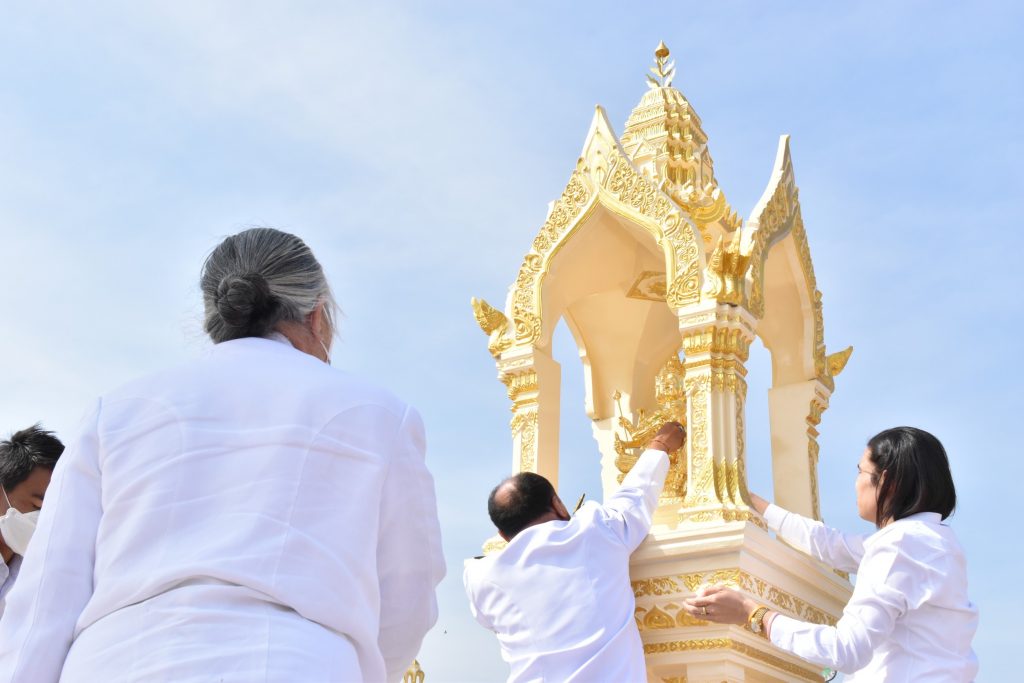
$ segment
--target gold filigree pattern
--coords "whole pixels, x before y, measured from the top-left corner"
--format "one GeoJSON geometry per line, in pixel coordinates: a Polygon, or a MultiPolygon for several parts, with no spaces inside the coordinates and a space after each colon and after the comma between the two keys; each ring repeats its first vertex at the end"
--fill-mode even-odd
{"type": "Polygon", "coordinates": [[[519,372],[510,372],[501,374],[501,381],[507,388],[507,394],[513,405],[511,409],[515,412],[527,405],[536,403],[536,394],[539,388],[537,371],[531,369],[519,372]]]}
{"type": "Polygon", "coordinates": [[[751,277],[747,303],[749,310],[759,318],[764,316],[764,268],[769,248],[783,237],[792,224],[798,204],[793,172],[787,140],[784,150],[781,169],[777,169],[778,176],[771,195],[761,212],[750,220],[747,225],[750,238],[751,277]]]}
{"type": "Polygon", "coordinates": [[[659,227],[661,235],[655,237],[659,243],[667,241],[670,246],[670,262],[671,284],[668,289],[667,300],[670,306],[678,308],[699,301],[700,289],[700,250],[696,231],[679,213],[670,200],[649,180],[637,173],[631,163],[616,151],[610,157],[611,170],[604,187],[605,191],[616,200],[655,222],[659,227]]]}
{"type": "Polygon", "coordinates": [[[531,344],[539,338],[541,331],[539,312],[539,283],[548,260],[593,194],[583,174],[578,168],[572,173],[568,185],[554,205],[548,217],[535,238],[531,250],[524,259],[515,283],[512,300],[512,313],[516,344],[531,344]]]}
{"type": "Polygon", "coordinates": [[[519,472],[537,472],[536,450],[538,415],[537,410],[522,410],[515,413],[511,421],[511,429],[513,436],[519,440],[520,465],[519,472]]]}
{"type": "MultiPolygon", "coordinates": [[[[654,605],[646,614],[643,618],[643,624],[645,629],[658,629],[673,628],[675,625],[675,619],[667,613],[654,605]]],[[[670,604],[666,606],[669,609],[679,610],[679,605],[670,604]]]]}
{"type": "Polygon", "coordinates": [[[731,650],[765,663],[805,680],[821,682],[821,674],[815,669],[797,665],[742,642],[729,638],[712,638],[708,639],[694,639],[682,641],[644,643],[644,655],[697,651],[731,650]]]}
{"type": "Polygon", "coordinates": [[[821,520],[818,478],[818,462],[820,446],[817,442],[815,436],[810,436],[808,444],[808,461],[810,476],[811,497],[813,518],[817,520],[821,520]]]}
{"type": "MultiPolygon", "coordinates": [[[[636,598],[651,596],[665,597],[670,596],[682,598],[694,593],[703,585],[725,585],[748,593],[757,597],[779,611],[784,612],[800,620],[818,624],[833,626],[837,623],[837,619],[823,610],[741,569],[721,569],[708,572],[700,572],[637,580],[630,583],[636,598]]],[[[659,609],[665,611],[677,608],[670,602],[659,609]]]]}

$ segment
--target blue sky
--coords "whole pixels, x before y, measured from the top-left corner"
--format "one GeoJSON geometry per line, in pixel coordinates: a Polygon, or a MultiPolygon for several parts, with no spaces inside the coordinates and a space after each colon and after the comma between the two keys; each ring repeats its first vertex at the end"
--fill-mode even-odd
{"type": "MultiPolygon", "coordinates": [[[[492,532],[484,510],[486,492],[509,468],[508,403],[468,304],[473,295],[499,304],[552,199],[559,195],[580,151],[595,103],[604,105],[618,131],[641,94],[654,46],[663,38],[678,61],[677,85],[702,116],[719,180],[734,207],[746,217],[768,180],[779,134],[791,133],[794,165],[825,314],[827,345],[856,347],[821,426],[821,505],[827,522],[867,532],[854,510],[853,469],[868,436],[890,425],[910,424],[934,431],[949,450],[961,501],[953,523],[967,549],[972,595],[981,608],[979,680],[999,680],[1016,669],[1021,553],[1015,501],[1023,469],[1013,426],[1020,422],[1021,269],[1008,262],[1021,254],[1023,12],[1016,3],[736,3],[268,3],[218,2],[5,4],[0,16],[0,432],[40,420],[69,438],[88,399],[133,377],[202,352],[198,268],[220,237],[253,224],[273,225],[304,236],[324,263],[345,312],[334,363],[373,377],[421,408],[427,423],[450,573],[440,590],[441,616],[420,657],[429,681],[500,680],[506,675],[494,639],[471,621],[461,591],[461,565],[492,532]]],[[[582,375],[564,328],[556,337],[556,354],[563,362],[562,488],[567,498],[597,493],[596,452],[582,408],[582,375]]],[[[751,488],[767,494],[767,358],[761,348],[751,356],[748,444],[751,488]]]]}

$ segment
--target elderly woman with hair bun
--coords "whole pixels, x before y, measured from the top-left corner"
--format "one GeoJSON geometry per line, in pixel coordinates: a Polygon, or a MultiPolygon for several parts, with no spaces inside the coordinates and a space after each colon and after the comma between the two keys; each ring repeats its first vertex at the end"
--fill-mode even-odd
{"type": "Polygon", "coordinates": [[[848,535],[778,507],[752,495],[753,505],[779,537],[836,569],[858,574],[853,595],[835,627],[803,622],[778,613],[731,588],[713,586],[701,590],[683,606],[692,616],[720,623],[742,624],[782,649],[836,672],[848,673],[845,682],[956,683],[973,681],[979,665],[970,644],[978,625],[978,610],[968,598],[965,555],[952,529],[945,522],[956,506],[956,495],[947,455],[939,440],[924,430],[899,426],[877,434],[869,442],[857,466],[856,493],[859,516],[877,525],[877,531],[867,536],[848,535]]]}
{"type": "Polygon", "coordinates": [[[424,465],[424,429],[418,412],[387,392],[328,365],[336,304],[319,262],[299,237],[260,227],[228,237],[207,257],[201,277],[206,329],[215,344],[205,357],[133,382],[101,397],[87,414],[80,436],[60,460],[0,629],[0,680],[23,681],[375,681],[400,679],[437,616],[435,588],[445,573],[432,477],[424,465]]]}

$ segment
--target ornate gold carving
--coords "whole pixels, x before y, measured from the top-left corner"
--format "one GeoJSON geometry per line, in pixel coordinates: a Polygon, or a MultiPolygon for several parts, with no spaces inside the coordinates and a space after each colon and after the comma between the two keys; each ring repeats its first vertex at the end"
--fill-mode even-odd
{"type": "Polygon", "coordinates": [[[671,283],[667,296],[668,305],[678,308],[699,301],[700,268],[699,264],[700,254],[696,230],[682,218],[666,195],[659,191],[656,185],[636,172],[631,163],[616,151],[610,158],[611,169],[604,188],[613,198],[657,223],[661,234],[654,237],[660,242],[666,239],[671,248],[671,283]]]}
{"type": "MultiPolygon", "coordinates": [[[[627,419],[620,403],[621,393],[616,391],[614,397],[617,408],[620,431],[615,434],[614,447],[616,454],[615,464],[620,473],[619,482],[630,471],[649,441],[666,421],[676,421],[686,425],[686,399],[684,385],[684,368],[677,352],[673,352],[655,378],[655,389],[657,409],[648,416],[642,408],[638,409],[636,419],[632,421],[627,419]]],[[[661,496],[662,503],[681,502],[685,493],[686,479],[686,465],[685,450],[681,449],[669,454],[670,467],[661,496]]]]}
{"type": "Polygon", "coordinates": [[[538,376],[536,371],[531,368],[521,372],[509,372],[501,374],[501,381],[507,388],[508,397],[513,403],[512,409],[515,413],[522,407],[537,403],[536,394],[538,390],[538,376]]]}
{"type": "MultiPolygon", "coordinates": [[[[707,412],[711,379],[709,375],[703,374],[693,377],[687,376],[685,380],[689,417],[690,461],[687,470],[691,482],[686,491],[684,506],[691,508],[716,502],[713,498],[713,468],[709,454],[708,429],[708,416],[707,412]]],[[[702,521],[692,516],[692,521],[702,521]]]]}
{"type": "MultiPolygon", "coordinates": [[[[743,570],[732,568],[636,580],[631,583],[636,599],[647,596],[675,596],[684,597],[697,591],[702,585],[724,585],[749,593],[777,609],[803,621],[833,626],[837,623],[837,619],[819,608],[743,570]]],[[[677,608],[673,603],[662,607],[662,611],[677,608]]]]}
{"type": "Polygon", "coordinates": [[[422,670],[418,662],[415,658],[412,663],[405,673],[403,674],[402,683],[424,683],[425,679],[425,674],[422,670]]]}
{"type": "Polygon", "coordinates": [[[514,340],[506,334],[509,330],[509,321],[503,313],[488,304],[485,300],[472,298],[471,302],[476,320],[483,331],[489,336],[488,345],[489,352],[496,358],[504,351],[511,347],[514,340]]]}
{"type": "Polygon", "coordinates": [[[525,256],[515,283],[512,299],[512,319],[517,344],[532,344],[541,334],[539,291],[539,282],[550,258],[583,208],[590,200],[592,193],[579,169],[572,173],[569,183],[560,198],[555,202],[551,212],[534,240],[531,251],[525,256]]]}
{"type": "Polygon", "coordinates": [[[515,413],[511,421],[511,431],[519,440],[520,463],[519,472],[536,472],[536,448],[538,415],[536,410],[522,410],[515,413]]]}
{"type": "MultiPolygon", "coordinates": [[[[646,629],[658,629],[673,628],[675,625],[675,620],[668,614],[654,605],[646,614],[643,619],[643,624],[646,629]]],[[[666,606],[670,608],[679,609],[679,605],[672,605],[666,606]]]]}
{"type": "Polygon", "coordinates": [[[735,355],[742,361],[746,361],[749,356],[750,340],[743,330],[736,328],[709,326],[702,329],[688,333],[683,338],[683,353],[687,358],[687,368],[692,367],[691,362],[700,362],[689,360],[694,356],[702,354],[729,355],[735,355]]]}
{"type": "Polygon", "coordinates": [[[808,681],[821,681],[821,676],[817,669],[797,665],[742,642],[729,638],[713,638],[709,639],[696,639],[655,643],[644,643],[644,655],[694,651],[731,650],[762,662],[808,681]]]}
{"type": "Polygon", "coordinates": [[[702,297],[726,304],[739,305],[743,299],[745,276],[751,260],[750,255],[742,255],[740,248],[741,231],[737,230],[727,246],[724,241],[724,235],[719,237],[718,242],[709,259],[704,272],[705,280],[702,297]]]}
{"type": "Polygon", "coordinates": [[[687,683],[687,676],[672,676],[674,677],[662,678],[662,683],[687,683]]]}
{"type": "Polygon", "coordinates": [[[648,595],[661,596],[680,592],[681,590],[676,580],[671,577],[658,577],[654,578],[636,580],[631,583],[636,598],[648,595]]]}
{"type": "Polygon", "coordinates": [[[681,92],[671,87],[675,62],[668,63],[669,51],[662,42],[655,54],[656,63],[647,79],[649,89],[631,113],[621,139],[623,148],[636,166],[657,180],[657,186],[691,217],[701,228],[714,222],[719,222],[730,232],[740,226],[740,219],[728,204],[714,177],[713,162],[707,145],[708,139],[698,116],[681,92]]]}
{"type": "Polygon", "coordinates": [[[830,354],[826,357],[827,371],[829,375],[834,378],[840,374],[845,367],[851,356],[853,351],[853,347],[849,346],[842,351],[836,353],[830,354]]]}
{"type": "Polygon", "coordinates": [[[821,520],[819,493],[818,474],[817,467],[820,447],[814,436],[809,436],[808,447],[808,459],[810,478],[809,484],[811,489],[812,507],[813,518],[817,520],[821,520]]]}
{"type": "Polygon", "coordinates": [[[641,300],[658,301],[665,301],[667,292],[666,287],[666,280],[665,273],[660,271],[643,271],[637,278],[631,286],[626,295],[627,297],[641,300]]]}
{"type": "Polygon", "coordinates": [[[748,308],[757,317],[764,317],[764,267],[769,248],[783,237],[792,224],[795,214],[798,209],[797,195],[787,138],[780,166],[773,171],[776,178],[772,194],[759,214],[748,221],[749,234],[751,235],[750,247],[751,267],[750,290],[748,294],[748,308]]]}

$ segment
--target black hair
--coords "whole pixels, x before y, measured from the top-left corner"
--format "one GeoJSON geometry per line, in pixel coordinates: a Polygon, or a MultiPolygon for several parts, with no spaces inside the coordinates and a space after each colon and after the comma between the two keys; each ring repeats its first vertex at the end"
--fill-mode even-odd
{"type": "Polygon", "coordinates": [[[52,471],[65,448],[62,442],[51,432],[43,429],[37,424],[33,426],[14,433],[9,439],[0,442],[0,485],[5,491],[9,491],[24,481],[36,467],[42,467],[52,471]]]}
{"type": "Polygon", "coordinates": [[[501,534],[509,540],[526,528],[534,521],[553,508],[553,500],[556,494],[552,485],[545,477],[531,472],[522,472],[508,478],[493,489],[488,499],[488,511],[490,518],[501,534]],[[497,500],[500,489],[504,489],[501,503],[497,500]]]}
{"type": "Polygon", "coordinates": [[[876,523],[879,527],[887,521],[895,521],[920,512],[937,512],[945,519],[953,513],[956,505],[956,493],[945,449],[936,437],[926,431],[911,427],[897,427],[882,431],[868,441],[869,457],[876,470],[872,477],[872,483],[878,485],[876,523]]]}

